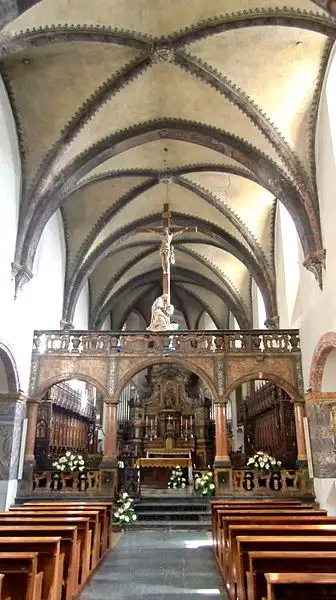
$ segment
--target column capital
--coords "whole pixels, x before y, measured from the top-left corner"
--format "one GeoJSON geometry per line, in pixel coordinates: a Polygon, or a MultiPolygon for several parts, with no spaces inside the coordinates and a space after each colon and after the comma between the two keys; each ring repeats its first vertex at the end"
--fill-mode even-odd
{"type": "Polygon", "coordinates": [[[104,404],[111,406],[117,406],[119,404],[119,400],[117,400],[114,398],[107,398],[105,399],[104,400],[104,404]]]}
{"type": "Polygon", "coordinates": [[[294,405],[300,405],[305,406],[305,398],[301,396],[296,396],[291,400],[294,405]]]}
{"type": "Polygon", "coordinates": [[[26,404],[29,405],[40,404],[41,402],[41,398],[29,396],[27,397],[26,398],[26,404]]]}
{"type": "Polygon", "coordinates": [[[60,323],[60,329],[64,330],[68,330],[75,329],[73,323],[65,320],[61,320],[60,323]]]}
{"type": "Polygon", "coordinates": [[[27,398],[23,393],[19,392],[15,393],[0,393],[0,402],[16,402],[24,404],[27,400],[27,398]]]}

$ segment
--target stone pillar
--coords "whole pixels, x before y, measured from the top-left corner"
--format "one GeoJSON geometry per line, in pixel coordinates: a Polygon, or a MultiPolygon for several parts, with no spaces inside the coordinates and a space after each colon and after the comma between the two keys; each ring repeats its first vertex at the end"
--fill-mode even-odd
{"type": "Polygon", "coordinates": [[[0,393],[0,429],[1,433],[0,440],[0,510],[13,503],[15,499],[20,455],[22,434],[22,427],[25,411],[25,397],[20,394],[6,393],[0,393]]]}
{"type": "Polygon", "coordinates": [[[103,420],[105,436],[104,441],[104,454],[102,462],[100,466],[100,490],[103,495],[115,496],[118,486],[118,473],[117,450],[117,403],[113,402],[104,402],[104,416],[103,420]]]}
{"type": "Polygon", "coordinates": [[[31,466],[35,466],[35,455],[34,451],[36,434],[37,419],[38,407],[39,402],[34,399],[27,399],[27,429],[25,449],[24,460],[25,464],[30,464],[31,466]]]}
{"type": "Polygon", "coordinates": [[[104,452],[103,463],[114,463],[113,466],[117,466],[117,404],[113,403],[105,403],[104,406],[105,440],[104,441],[104,452]]]}
{"type": "Polygon", "coordinates": [[[305,441],[303,420],[304,416],[304,405],[302,400],[298,401],[294,401],[294,406],[295,424],[296,430],[297,452],[297,466],[307,466],[307,454],[305,441]]]}
{"type": "Polygon", "coordinates": [[[226,404],[222,403],[223,404],[215,404],[215,421],[216,443],[215,467],[224,466],[229,466],[230,464],[228,437],[227,421],[226,416],[226,404]]]}

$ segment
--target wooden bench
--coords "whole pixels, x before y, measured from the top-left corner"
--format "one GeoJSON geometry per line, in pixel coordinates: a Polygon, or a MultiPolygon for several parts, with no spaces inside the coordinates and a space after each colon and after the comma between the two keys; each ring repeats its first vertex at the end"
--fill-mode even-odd
{"type": "MultiPolygon", "coordinates": [[[[212,525],[213,545],[215,553],[218,554],[219,537],[219,533],[221,516],[227,513],[231,513],[234,511],[241,511],[243,515],[250,511],[273,510],[282,510],[297,511],[309,514],[312,512],[316,512],[311,505],[300,504],[298,503],[294,505],[290,503],[290,504],[271,502],[259,503],[255,502],[247,503],[245,502],[244,504],[234,503],[219,505],[214,509],[212,525]]],[[[321,514],[328,514],[324,509],[321,514]]]]}
{"type": "MultiPolygon", "coordinates": [[[[228,552],[228,562],[226,582],[230,587],[230,589],[235,589],[235,584],[239,582],[237,576],[239,569],[237,551],[237,539],[241,536],[261,536],[265,537],[272,536],[301,536],[305,535],[320,536],[335,536],[335,547],[336,545],[336,525],[315,524],[306,525],[289,523],[291,524],[256,524],[234,525],[229,525],[228,552]]],[[[245,578],[238,584],[244,586],[244,591],[242,595],[246,596],[247,582],[245,578]]]]}
{"type": "MultiPolygon", "coordinates": [[[[97,566],[99,559],[100,547],[101,531],[100,514],[98,510],[65,510],[55,510],[52,508],[43,510],[31,507],[31,510],[27,510],[22,508],[13,508],[8,512],[12,514],[43,517],[50,516],[68,517],[79,516],[88,517],[92,531],[92,540],[90,562],[90,569],[93,570],[97,566]]],[[[4,513],[0,513],[0,515],[4,513]]]]}
{"type": "Polygon", "coordinates": [[[0,598],[5,599],[11,598],[13,600],[41,600],[42,594],[43,571],[38,572],[38,552],[0,552],[0,567],[2,575],[1,580],[1,593],[0,598]]]}
{"type": "Polygon", "coordinates": [[[76,526],[77,530],[77,538],[80,543],[79,575],[78,586],[83,585],[88,579],[90,572],[90,554],[92,543],[92,530],[90,530],[90,523],[88,517],[75,517],[45,516],[41,517],[37,516],[31,516],[24,514],[16,517],[16,513],[5,512],[0,514],[0,525],[6,525],[17,526],[20,524],[36,526],[42,525],[47,533],[50,527],[58,526],[76,526]]]}
{"type": "MultiPolygon", "coordinates": [[[[67,507],[71,509],[89,509],[102,508],[106,508],[106,517],[105,515],[106,522],[104,528],[106,532],[106,546],[104,549],[105,551],[109,550],[112,546],[112,528],[114,507],[112,502],[107,502],[79,501],[80,502],[72,501],[67,501],[63,500],[65,501],[52,502],[52,506],[67,507]]],[[[30,502],[28,503],[24,503],[24,506],[50,506],[50,502],[30,502]]]]}
{"type": "Polygon", "coordinates": [[[266,573],[265,575],[267,586],[267,595],[266,600],[275,600],[287,598],[293,599],[297,598],[309,600],[321,600],[322,597],[326,600],[332,600],[336,599],[336,573],[266,573]]]}
{"type": "MultiPolygon", "coordinates": [[[[237,543],[238,566],[237,579],[237,593],[236,597],[240,600],[246,600],[245,585],[245,573],[248,572],[249,565],[248,558],[248,553],[252,551],[270,551],[270,550],[282,552],[289,551],[297,551],[295,552],[306,551],[308,547],[311,551],[318,552],[328,552],[336,550],[336,540],[335,536],[321,535],[305,535],[289,536],[285,535],[281,536],[259,536],[237,536],[237,543]]],[[[229,591],[232,598],[233,597],[231,588],[229,591]]]]}
{"type": "Polygon", "coordinates": [[[52,510],[73,510],[77,511],[88,510],[98,510],[100,514],[101,530],[101,540],[99,557],[103,558],[112,545],[112,524],[113,512],[112,503],[88,502],[67,502],[65,501],[61,502],[48,502],[28,503],[21,506],[28,510],[32,510],[33,507],[38,509],[43,510],[52,506],[52,510]]]}
{"type": "Polygon", "coordinates": [[[229,516],[233,517],[242,516],[256,517],[264,515],[267,516],[283,516],[287,517],[296,515],[307,516],[313,515],[318,516],[327,516],[326,510],[317,510],[313,511],[309,509],[301,509],[297,510],[296,508],[291,509],[287,508],[283,509],[279,508],[274,508],[270,506],[264,507],[259,509],[249,508],[247,513],[246,509],[242,510],[239,509],[235,510],[232,509],[228,510],[227,509],[219,511],[219,529],[217,533],[217,543],[218,549],[216,555],[220,567],[223,567],[224,537],[222,530],[222,518],[229,516]]]}
{"type": "Polygon", "coordinates": [[[266,525],[287,524],[285,523],[294,524],[336,524],[336,517],[331,517],[323,515],[317,515],[313,513],[308,515],[295,514],[293,515],[269,515],[265,514],[259,515],[226,515],[221,517],[220,545],[218,564],[224,576],[228,564],[229,541],[228,543],[230,525],[260,524],[266,525]]]}
{"type": "Polygon", "coordinates": [[[79,542],[77,538],[77,527],[64,525],[46,527],[42,525],[2,525],[0,522],[0,539],[3,537],[17,537],[21,535],[25,537],[48,536],[61,536],[60,552],[64,554],[64,561],[63,584],[64,592],[62,595],[63,600],[71,600],[78,590],[79,564],[80,551],[79,542]]]}
{"type": "Polygon", "coordinates": [[[272,500],[268,499],[262,500],[236,500],[238,499],[227,500],[222,499],[222,500],[211,500],[212,526],[213,549],[216,553],[217,545],[217,535],[216,535],[218,523],[219,511],[232,506],[236,508],[255,508],[267,506],[279,507],[280,508],[301,506],[302,505],[309,508],[310,505],[304,504],[295,500],[284,501],[280,500],[272,500]]]}
{"type": "Polygon", "coordinates": [[[247,596],[248,600],[258,600],[262,597],[267,595],[267,588],[264,574],[268,572],[295,572],[299,573],[304,572],[336,572],[336,551],[318,553],[309,551],[294,552],[290,551],[279,552],[275,551],[254,551],[248,553],[249,569],[246,574],[247,582],[247,596]]]}
{"type": "Polygon", "coordinates": [[[0,537],[0,552],[12,553],[16,553],[24,551],[31,552],[35,552],[38,554],[37,563],[37,570],[43,572],[42,589],[42,600],[61,600],[62,594],[63,567],[64,559],[64,555],[60,553],[61,537],[21,537],[0,537]]]}

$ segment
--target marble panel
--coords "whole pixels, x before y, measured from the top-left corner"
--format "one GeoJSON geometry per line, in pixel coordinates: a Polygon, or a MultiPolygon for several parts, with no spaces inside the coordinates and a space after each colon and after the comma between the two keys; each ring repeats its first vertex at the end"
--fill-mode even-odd
{"type": "Polygon", "coordinates": [[[307,403],[307,412],[309,424],[310,437],[314,474],[315,478],[332,478],[336,476],[335,433],[333,429],[332,414],[332,410],[336,403],[328,402],[319,403],[307,403]]]}

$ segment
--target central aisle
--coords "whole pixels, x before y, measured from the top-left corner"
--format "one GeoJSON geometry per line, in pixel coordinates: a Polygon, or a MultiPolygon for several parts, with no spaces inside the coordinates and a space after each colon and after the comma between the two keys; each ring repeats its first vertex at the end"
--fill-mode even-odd
{"type": "Polygon", "coordinates": [[[123,600],[143,598],[147,600],[175,600],[182,595],[185,599],[198,597],[205,599],[212,600],[219,598],[227,600],[227,596],[218,573],[212,553],[210,537],[203,531],[163,530],[134,530],[126,533],[105,560],[97,571],[89,585],[80,596],[80,600],[123,600]]]}

